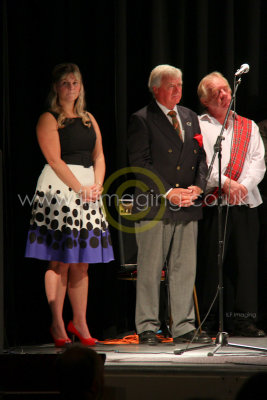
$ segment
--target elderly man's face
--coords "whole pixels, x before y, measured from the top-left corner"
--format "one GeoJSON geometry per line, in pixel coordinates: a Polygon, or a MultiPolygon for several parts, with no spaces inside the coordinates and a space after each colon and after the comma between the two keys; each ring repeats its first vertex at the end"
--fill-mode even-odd
{"type": "Polygon", "coordinates": [[[205,101],[205,105],[209,108],[216,108],[227,109],[230,103],[231,99],[231,89],[225,79],[221,77],[214,77],[207,87],[209,95],[207,100],[205,101]]]}
{"type": "Polygon", "coordinates": [[[170,110],[172,110],[176,104],[180,102],[182,95],[182,82],[181,78],[174,77],[170,76],[163,76],[160,87],[153,87],[154,96],[158,102],[166,107],[170,110]]]}

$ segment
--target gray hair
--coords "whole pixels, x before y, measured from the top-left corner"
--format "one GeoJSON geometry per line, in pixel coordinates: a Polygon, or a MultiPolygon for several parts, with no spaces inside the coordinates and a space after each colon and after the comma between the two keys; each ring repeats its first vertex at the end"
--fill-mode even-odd
{"type": "Polygon", "coordinates": [[[153,94],[153,87],[160,87],[161,83],[163,77],[168,76],[170,76],[182,79],[182,71],[179,69],[175,67],[171,66],[167,64],[162,64],[164,65],[159,65],[157,66],[151,71],[148,82],[148,87],[151,93],[153,94]]]}
{"type": "Polygon", "coordinates": [[[198,86],[197,92],[200,102],[203,104],[210,100],[212,84],[214,79],[217,78],[222,78],[225,82],[226,85],[230,87],[230,86],[227,80],[220,72],[216,71],[213,72],[205,76],[200,82],[198,86]]]}

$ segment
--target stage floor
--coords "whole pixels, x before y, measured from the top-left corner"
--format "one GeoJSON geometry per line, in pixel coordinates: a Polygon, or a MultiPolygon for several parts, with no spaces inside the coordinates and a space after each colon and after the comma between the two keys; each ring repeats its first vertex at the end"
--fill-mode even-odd
{"type": "MultiPolygon", "coordinates": [[[[133,344],[110,344],[100,343],[92,348],[105,357],[105,381],[106,389],[104,400],[168,399],[191,400],[195,399],[210,400],[234,400],[241,386],[252,376],[258,373],[267,372],[267,338],[259,338],[229,337],[228,344],[218,348],[214,345],[201,348],[196,345],[175,345],[171,343],[162,343],[156,346],[133,344]]],[[[1,374],[8,374],[4,390],[8,400],[11,394],[28,392],[28,398],[33,399],[29,389],[31,380],[35,374],[35,392],[40,394],[39,398],[44,399],[42,394],[46,391],[56,396],[55,386],[51,379],[55,360],[63,349],[56,349],[52,343],[35,346],[24,346],[4,350],[0,356],[1,374]],[[45,385],[41,382],[45,379],[45,385]]]]}
{"type": "MultiPolygon", "coordinates": [[[[227,344],[222,346],[214,344],[202,346],[195,344],[182,344],[176,345],[172,343],[161,343],[156,346],[152,346],[141,344],[107,344],[103,341],[92,347],[97,352],[106,355],[105,366],[108,369],[115,366],[148,366],[152,367],[157,365],[180,366],[184,368],[194,365],[196,367],[205,365],[208,369],[214,365],[221,367],[225,364],[229,367],[235,367],[239,365],[248,365],[252,367],[267,366],[267,338],[229,337],[227,344]]],[[[9,354],[24,355],[28,354],[35,355],[59,354],[65,349],[55,348],[53,343],[31,346],[22,346],[3,350],[1,354],[9,354]]]]}

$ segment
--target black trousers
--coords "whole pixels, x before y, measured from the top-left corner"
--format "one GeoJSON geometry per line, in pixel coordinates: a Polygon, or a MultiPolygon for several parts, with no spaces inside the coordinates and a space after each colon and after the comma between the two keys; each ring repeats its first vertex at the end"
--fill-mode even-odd
{"type": "Polygon", "coordinates": [[[259,316],[260,324],[265,330],[267,327],[267,203],[266,198],[264,203],[258,207],[259,215],[260,226],[259,245],[259,275],[258,279],[259,285],[259,292],[258,296],[259,302],[259,316]]]}
{"type": "MultiPolygon", "coordinates": [[[[222,224],[224,236],[223,275],[224,322],[226,326],[231,327],[233,322],[237,320],[254,321],[257,319],[257,294],[258,246],[259,227],[258,212],[257,208],[250,208],[247,206],[222,206],[222,224]],[[228,212],[227,225],[226,222],[226,214],[228,208],[228,212]]],[[[204,213],[203,220],[199,222],[198,250],[197,269],[197,278],[196,282],[200,311],[202,320],[208,310],[217,290],[219,281],[218,274],[218,209],[216,205],[212,207],[204,207],[204,213]]],[[[218,299],[211,312],[210,319],[214,320],[218,320],[218,299]]]]}

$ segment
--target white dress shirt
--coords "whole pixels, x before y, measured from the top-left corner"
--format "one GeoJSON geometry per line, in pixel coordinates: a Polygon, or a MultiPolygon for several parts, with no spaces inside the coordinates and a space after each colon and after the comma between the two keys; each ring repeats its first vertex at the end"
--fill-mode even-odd
{"type": "Polygon", "coordinates": [[[176,105],[175,106],[172,111],[160,103],[156,100],[156,102],[160,108],[166,116],[169,121],[170,121],[171,125],[173,125],[172,119],[170,115],[168,115],[168,112],[173,111],[175,111],[177,115],[177,118],[179,122],[181,133],[184,142],[184,131],[180,118],[179,113],[178,113],[176,105]]]}
{"type": "MultiPolygon", "coordinates": [[[[264,160],[264,146],[259,131],[258,127],[253,120],[251,136],[241,174],[238,180],[239,183],[245,186],[248,191],[247,195],[242,204],[247,204],[251,208],[256,207],[262,203],[261,195],[257,186],[262,179],[263,179],[266,168],[264,160]]],[[[206,152],[208,166],[210,163],[214,153],[214,146],[223,126],[214,118],[207,113],[199,116],[199,121],[203,138],[203,145],[206,152]]],[[[222,145],[221,180],[223,186],[227,178],[224,174],[230,159],[231,146],[233,133],[233,113],[229,116],[227,129],[225,129],[223,134],[224,140],[221,141],[222,145]]],[[[211,174],[208,182],[206,191],[210,192],[213,188],[218,187],[218,155],[217,153],[211,174]]],[[[223,199],[223,204],[225,204],[225,199],[223,199]]]]}
{"type": "MultiPolygon", "coordinates": [[[[159,107],[166,116],[170,123],[173,125],[172,119],[170,115],[168,115],[168,112],[173,111],[171,110],[170,110],[166,107],[160,103],[156,100],[156,102],[159,107]]],[[[174,111],[176,112],[178,121],[179,121],[181,134],[184,141],[184,132],[183,128],[176,105],[175,106],[173,110],[174,111]]],[[[165,197],[170,193],[170,191],[174,188],[170,189],[164,194],[164,198],[165,197]]]]}

